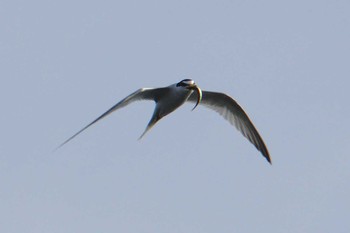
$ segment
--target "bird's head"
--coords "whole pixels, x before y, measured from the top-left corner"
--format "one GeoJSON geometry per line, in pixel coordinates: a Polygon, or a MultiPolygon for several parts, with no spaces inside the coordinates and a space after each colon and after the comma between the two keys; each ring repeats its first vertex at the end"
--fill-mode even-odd
{"type": "Polygon", "coordinates": [[[202,92],[200,88],[195,84],[194,80],[190,79],[185,79],[176,84],[176,87],[187,88],[185,89],[191,90],[195,90],[197,93],[197,102],[193,109],[191,110],[193,111],[201,101],[202,99],[202,92]]]}

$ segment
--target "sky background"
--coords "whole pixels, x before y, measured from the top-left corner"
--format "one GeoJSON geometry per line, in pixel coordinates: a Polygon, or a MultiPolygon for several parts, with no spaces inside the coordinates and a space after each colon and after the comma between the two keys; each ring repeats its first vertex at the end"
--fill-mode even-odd
{"type": "Polygon", "coordinates": [[[350,233],[349,211],[350,207],[350,129],[349,125],[350,45],[350,1],[299,0],[293,1],[157,1],[153,0],[109,1],[40,1],[0,0],[0,101],[2,112],[0,116],[0,233],[70,233],[83,232],[164,233],[269,232],[350,233]],[[214,112],[201,107],[191,112],[192,105],[186,104],[172,114],[162,119],[141,141],[137,140],[151,117],[154,107],[154,102],[137,102],[116,112],[95,125],[53,154],[53,149],[124,97],[141,87],[163,87],[177,82],[190,77],[204,90],[220,91],[229,94],[244,108],[258,129],[269,148],[273,164],[269,165],[261,155],[241,134],[214,112]]]}

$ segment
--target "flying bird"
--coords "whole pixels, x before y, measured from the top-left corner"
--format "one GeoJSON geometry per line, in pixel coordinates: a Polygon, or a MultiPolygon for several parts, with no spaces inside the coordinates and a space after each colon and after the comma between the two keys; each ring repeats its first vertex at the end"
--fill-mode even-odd
{"type": "Polygon", "coordinates": [[[184,79],[184,80],[166,87],[156,88],[141,88],[126,97],[112,107],[100,116],[61,144],[57,149],[63,146],[93,124],[115,111],[135,101],[142,100],[153,100],[156,104],[155,109],[151,118],[146,128],[139,138],[140,139],[162,118],[175,110],[186,102],[191,102],[195,103],[193,110],[200,104],[217,112],[233,125],[259,150],[269,163],[271,163],[271,159],[266,145],[248,116],[239,104],[229,96],[223,93],[207,91],[202,91],[195,83],[192,79],[184,79]]]}

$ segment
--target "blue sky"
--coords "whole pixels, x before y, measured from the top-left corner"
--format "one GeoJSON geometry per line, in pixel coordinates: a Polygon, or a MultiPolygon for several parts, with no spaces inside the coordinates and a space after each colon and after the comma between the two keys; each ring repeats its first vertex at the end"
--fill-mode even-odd
{"type": "Polygon", "coordinates": [[[138,232],[309,232],[349,232],[348,212],[350,208],[349,108],[350,40],[350,3],[345,1],[109,1],[0,1],[0,69],[1,81],[0,102],[2,106],[0,144],[0,232],[138,232]],[[225,92],[234,98],[246,111],[268,145],[273,163],[271,167],[260,154],[241,134],[214,112],[201,107],[191,112],[192,105],[185,105],[159,122],[141,141],[137,140],[151,117],[155,104],[151,102],[138,102],[120,110],[87,130],[57,152],[51,153],[54,148],[117,102],[140,87],[159,87],[178,82],[185,78],[192,78],[204,90],[225,92]]]}

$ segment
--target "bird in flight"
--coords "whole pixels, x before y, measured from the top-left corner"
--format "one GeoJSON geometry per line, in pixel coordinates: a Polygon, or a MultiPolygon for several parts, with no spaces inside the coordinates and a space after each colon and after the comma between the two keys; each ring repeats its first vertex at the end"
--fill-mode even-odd
{"type": "Polygon", "coordinates": [[[229,96],[223,93],[207,91],[201,90],[192,79],[184,79],[184,80],[166,87],[156,88],[141,88],[126,97],[112,107],[100,116],[61,144],[57,149],[61,147],[70,141],[86,129],[111,113],[135,101],[142,100],[153,100],[156,104],[154,112],[146,128],[139,139],[140,139],[162,118],[175,110],[186,102],[191,102],[195,103],[193,110],[200,104],[217,112],[233,125],[258,149],[270,164],[272,162],[266,145],[248,116],[238,103],[229,96]]]}

